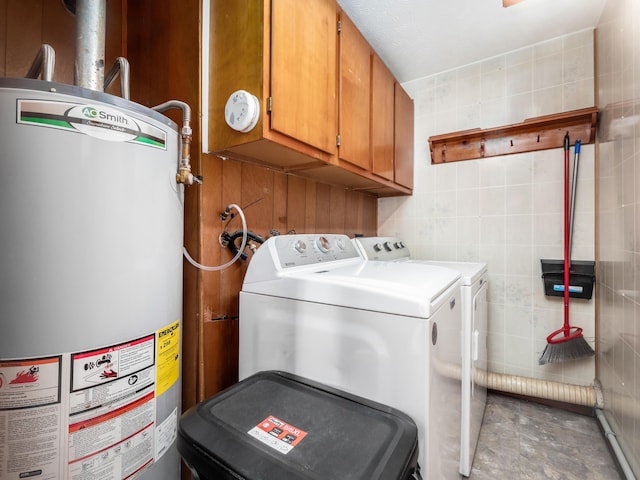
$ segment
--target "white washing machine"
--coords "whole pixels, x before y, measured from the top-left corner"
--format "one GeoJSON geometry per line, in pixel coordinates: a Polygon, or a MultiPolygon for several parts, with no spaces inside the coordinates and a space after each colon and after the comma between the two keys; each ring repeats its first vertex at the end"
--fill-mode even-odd
{"type": "Polygon", "coordinates": [[[471,469],[486,405],[487,388],[477,384],[474,380],[479,372],[485,372],[487,367],[487,333],[488,311],[487,298],[488,276],[486,263],[431,261],[411,258],[409,249],[401,239],[390,237],[360,237],[353,240],[364,259],[374,261],[378,260],[383,261],[406,262],[443,266],[458,270],[462,275],[462,358],[462,398],[460,464],[460,474],[469,477],[471,469]]]}
{"type": "Polygon", "coordinates": [[[344,235],[284,235],[270,238],[252,256],[240,294],[240,344],[239,375],[241,380],[258,371],[274,369],[291,372],[397,408],[414,418],[419,430],[419,461],[424,477],[434,480],[450,479],[458,476],[461,386],[459,376],[461,365],[460,334],[461,303],[460,294],[461,276],[459,272],[440,266],[364,261],[350,239],[344,235]]]}

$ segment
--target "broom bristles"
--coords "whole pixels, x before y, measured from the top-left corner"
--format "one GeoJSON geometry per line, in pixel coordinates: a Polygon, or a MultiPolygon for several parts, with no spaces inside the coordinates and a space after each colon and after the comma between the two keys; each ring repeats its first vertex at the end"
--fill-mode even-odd
{"type": "Polygon", "coordinates": [[[545,348],[539,360],[540,365],[551,363],[581,359],[589,356],[593,356],[595,352],[588,343],[582,336],[578,336],[578,337],[556,343],[548,343],[545,348]]]}

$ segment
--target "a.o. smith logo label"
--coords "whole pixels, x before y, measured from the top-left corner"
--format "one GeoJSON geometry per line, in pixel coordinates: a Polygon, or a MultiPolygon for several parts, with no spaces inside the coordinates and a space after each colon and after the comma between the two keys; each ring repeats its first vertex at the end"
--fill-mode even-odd
{"type": "Polygon", "coordinates": [[[166,149],[166,132],[146,122],[133,118],[121,110],[98,104],[80,104],[65,102],[38,100],[27,100],[19,99],[17,105],[17,122],[23,124],[29,124],[83,133],[92,137],[110,141],[135,143],[158,148],[166,149]]]}

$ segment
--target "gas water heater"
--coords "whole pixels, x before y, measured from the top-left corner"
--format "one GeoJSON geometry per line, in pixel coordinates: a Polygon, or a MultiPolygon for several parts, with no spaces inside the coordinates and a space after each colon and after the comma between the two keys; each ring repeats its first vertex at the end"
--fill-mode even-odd
{"type": "Polygon", "coordinates": [[[0,78],[0,297],[3,309],[0,343],[0,479],[113,479],[146,478],[155,480],[179,478],[179,458],[174,441],[180,409],[180,323],[182,309],[183,186],[176,183],[179,137],[175,123],[157,112],[117,97],[76,87],[36,80],[0,78]]]}
{"type": "Polygon", "coordinates": [[[177,173],[185,169],[179,153],[184,151],[185,138],[175,123],[154,109],[85,86],[55,83],[43,72],[42,78],[0,78],[0,302],[3,308],[0,327],[0,480],[36,479],[41,480],[179,480],[180,458],[175,442],[181,407],[181,343],[184,186],[177,173]]]}

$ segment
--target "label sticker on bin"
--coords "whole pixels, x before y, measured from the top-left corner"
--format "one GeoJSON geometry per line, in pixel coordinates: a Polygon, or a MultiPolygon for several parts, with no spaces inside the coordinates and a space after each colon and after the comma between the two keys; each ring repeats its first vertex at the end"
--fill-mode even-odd
{"type": "Polygon", "coordinates": [[[251,429],[248,434],[259,440],[259,441],[280,452],[286,454],[294,448],[308,433],[273,416],[267,416],[262,422],[251,429]]]}

